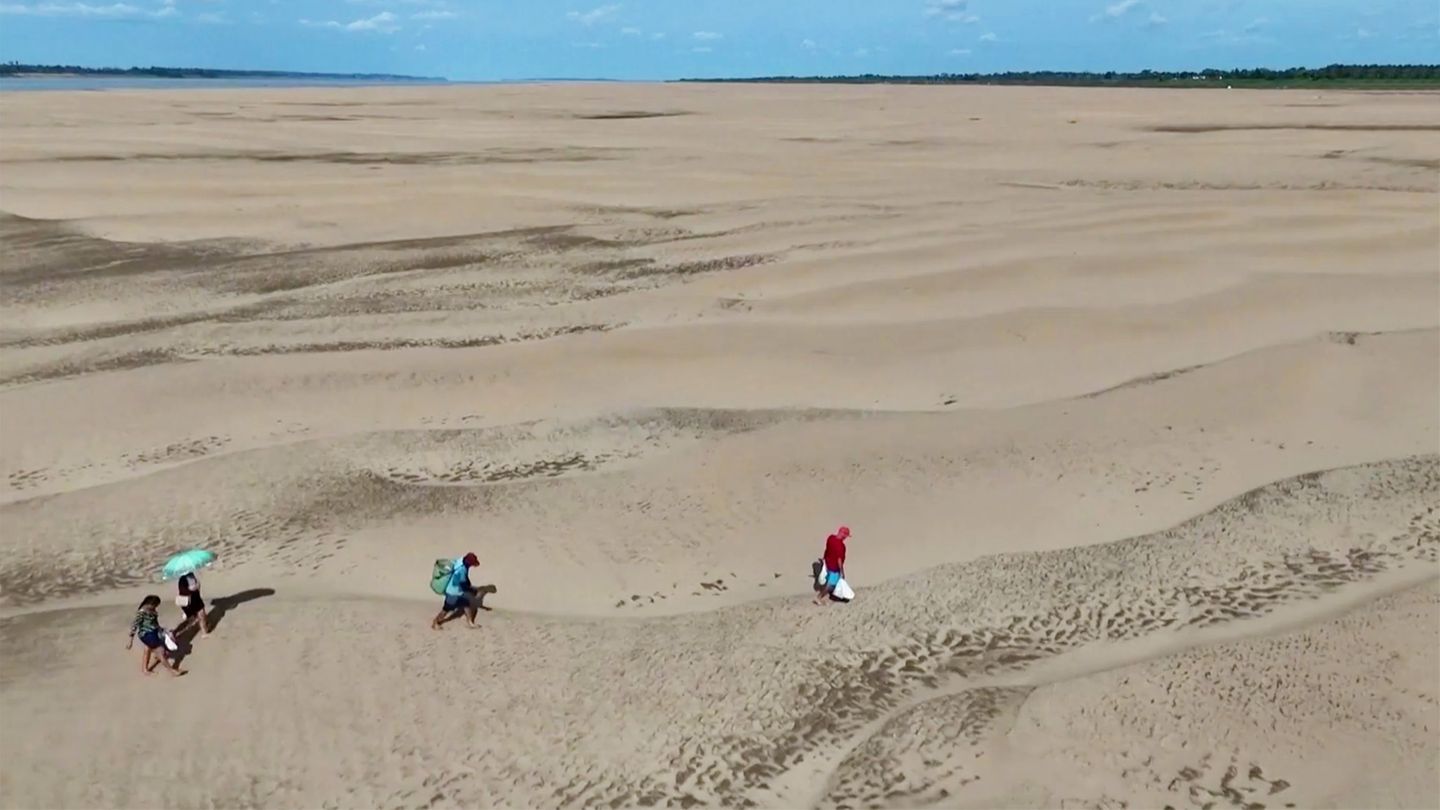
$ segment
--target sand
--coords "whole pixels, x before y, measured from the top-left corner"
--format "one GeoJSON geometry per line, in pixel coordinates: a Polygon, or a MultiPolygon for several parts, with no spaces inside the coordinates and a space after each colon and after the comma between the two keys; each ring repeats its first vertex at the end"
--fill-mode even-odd
{"type": "Polygon", "coordinates": [[[0,729],[0,807],[1436,807],[1440,802],[1440,270],[1434,94],[984,88],[560,85],[516,87],[173,91],[0,94],[0,729]],[[124,632],[141,595],[171,592],[154,577],[167,553],[198,544],[222,556],[202,578],[219,618],[215,636],[187,643],[186,678],[142,677],[124,632]],[[474,550],[489,593],[479,629],[427,629],[438,601],[425,586],[432,560],[474,550]],[[837,524],[851,525],[852,605],[811,606],[809,565],[837,524]]]}

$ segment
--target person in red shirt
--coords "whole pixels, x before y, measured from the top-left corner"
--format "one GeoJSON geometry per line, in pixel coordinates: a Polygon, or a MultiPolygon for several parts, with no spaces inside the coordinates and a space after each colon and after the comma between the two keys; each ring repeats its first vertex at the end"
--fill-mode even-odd
{"type": "Polygon", "coordinates": [[[818,605],[824,604],[833,593],[840,580],[844,575],[844,567],[846,555],[846,541],[851,535],[849,527],[841,526],[836,532],[827,537],[823,559],[826,572],[825,584],[817,591],[814,602],[818,605]]]}

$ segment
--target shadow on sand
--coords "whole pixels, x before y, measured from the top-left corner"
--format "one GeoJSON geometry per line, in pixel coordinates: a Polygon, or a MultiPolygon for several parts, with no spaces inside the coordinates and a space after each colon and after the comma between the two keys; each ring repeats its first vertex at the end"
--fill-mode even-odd
{"type": "MultiPolygon", "coordinates": [[[[475,589],[474,606],[480,610],[490,611],[494,609],[484,604],[485,596],[498,593],[498,586],[491,584],[486,584],[475,589]]],[[[439,618],[438,624],[443,625],[464,615],[464,609],[459,609],[450,612],[439,618]]]]}
{"type": "MultiPolygon", "coordinates": [[[[820,573],[824,565],[819,559],[811,562],[811,582],[812,592],[818,595],[822,589],[819,579],[820,573]]],[[[842,600],[832,594],[828,597],[832,603],[847,604],[849,600],[842,600]]]]}
{"type": "Polygon", "coordinates": [[[494,609],[484,604],[484,600],[487,595],[498,593],[498,586],[491,584],[487,584],[476,589],[476,599],[475,603],[478,608],[489,611],[494,609]]]}
{"type": "MultiPolygon", "coordinates": [[[[273,588],[254,588],[211,600],[207,606],[206,611],[212,633],[229,612],[239,606],[257,599],[273,596],[276,592],[273,588]]],[[[192,653],[192,642],[199,633],[198,622],[192,622],[185,626],[181,632],[174,635],[180,648],[172,656],[177,665],[192,653]]]]}
{"type": "Polygon", "coordinates": [[[218,597],[211,602],[207,611],[212,630],[219,625],[226,614],[231,610],[238,606],[257,599],[273,596],[276,592],[273,588],[254,588],[223,597],[218,597]]]}

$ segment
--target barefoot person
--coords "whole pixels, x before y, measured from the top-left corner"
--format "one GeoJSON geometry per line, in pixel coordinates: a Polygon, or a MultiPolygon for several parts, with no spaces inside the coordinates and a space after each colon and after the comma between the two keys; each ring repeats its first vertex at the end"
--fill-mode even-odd
{"type": "Polygon", "coordinates": [[[817,591],[814,601],[817,605],[824,604],[834,592],[840,580],[844,575],[844,567],[846,555],[846,543],[851,533],[849,527],[841,526],[836,532],[827,537],[823,559],[827,578],[824,583],[817,591]]]}
{"type": "Polygon", "coordinates": [[[197,623],[203,636],[210,636],[211,630],[205,603],[201,595],[198,576],[193,571],[178,578],[176,603],[183,612],[183,619],[174,629],[174,634],[179,635],[185,627],[193,622],[197,623]]]}
{"type": "Polygon", "coordinates": [[[149,594],[140,604],[131,626],[126,649],[131,650],[137,635],[144,648],[142,663],[142,673],[147,676],[153,674],[154,664],[151,659],[157,656],[159,662],[175,677],[186,673],[169,660],[166,650],[157,612],[161,601],[159,596],[149,594]]]}
{"type": "Polygon", "coordinates": [[[438,630],[443,629],[443,624],[459,616],[462,612],[466,615],[469,627],[477,629],[476,618],[478,607],[478,595],[470,580],[469,571],[478,564],[478,557],[472,552],[456,560],[445,588],[443,607],[432,622],[432,629],[438,630]]]}

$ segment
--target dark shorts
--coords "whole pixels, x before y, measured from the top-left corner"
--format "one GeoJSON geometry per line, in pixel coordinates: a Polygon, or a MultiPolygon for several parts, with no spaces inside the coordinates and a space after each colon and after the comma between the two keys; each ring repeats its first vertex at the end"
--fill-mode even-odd
{"type": "Polygon", "coordinates": [[[205,602],[198,594],[192,594],[186,604],[182,609],[183,614],[187,619],[196,616],[205,606],[205,602]]]}
{"type": "Polygon", "coordinates": [[[443,609],[446,611],[452,611],[464,609],[470,607],[472,603],[471,597],[467,595],[452,596],[446,595],[443,609]]]}
{"type": "Polygon", "coordinates": [[[142,633],[137,637],[148,649],[158,649],[164,646],[162,636],[157,632],[152,632],[148,633],[142,633]]]}

